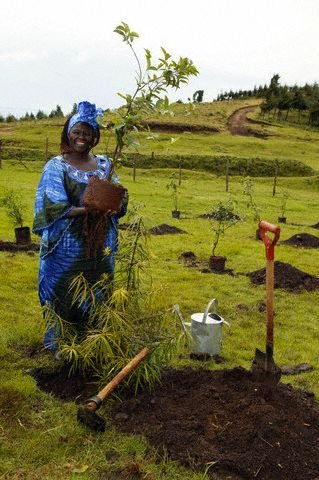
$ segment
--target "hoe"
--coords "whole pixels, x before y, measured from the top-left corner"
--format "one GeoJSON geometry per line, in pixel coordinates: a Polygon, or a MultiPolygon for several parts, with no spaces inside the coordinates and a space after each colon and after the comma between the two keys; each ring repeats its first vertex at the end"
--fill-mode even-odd
{"type": "Polygon", "coordinates": [[[128,376],[140,363],[149,354],[150,350],[148,347],[145,347],[101,390],[98,394],[87,400],[85,404],[80,406],[77,413],[77,420],[82,423],[88,426],[95,431],[104,432],[105,430],[105,419],[100,416],[96,412],[104,400],[108,398],[111,393],[115,390],[122,380],[128,376]]]}

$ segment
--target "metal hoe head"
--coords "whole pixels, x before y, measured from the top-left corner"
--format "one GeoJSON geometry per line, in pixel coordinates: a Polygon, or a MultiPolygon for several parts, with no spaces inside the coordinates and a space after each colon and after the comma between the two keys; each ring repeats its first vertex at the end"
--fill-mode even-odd
{"type": "Polygon", "coordinates": [[[81,423],[87,426],[93,430],[99,432],[104,432],[105,430],[106,424],[105,419],[96,413],[96,411],[86,405],[81,405],[78,409],[77,416],[77,420],[81,423]]]}

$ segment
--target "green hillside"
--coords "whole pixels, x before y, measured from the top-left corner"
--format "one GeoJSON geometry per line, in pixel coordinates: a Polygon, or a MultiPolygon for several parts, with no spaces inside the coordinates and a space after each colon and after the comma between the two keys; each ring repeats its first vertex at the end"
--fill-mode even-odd
{"type": "MultiPolygon", "coordinates": [[[[175,167],[181,160],[184,168],[206,170],[219,174],[224,172],[227,158],[232,163],[230,174],[248,174],[254,176],[272,175],[274,161],[281,163],[280,175],[285,176],[311,175],[319,170],[319,129],[300,128],[282,123],[253,123],[249,127],[266,138],[233,135],[228,131],[227,123],[232,113],[240,108],[257,104],[260,100],[252,99],[247,100],[218,101],[208,103],[188,104],[176,103],[172,108],[173,115],[168,114],[145,119],[144,125],[135,135],[137,145],[123,152],[125,165],[132,166],[132,160],[137,155],[143,155],[143,161],[136,165],[144,168],[153,166],[175,167]],[[144,129],[146,124],[152,126],[151,130],[144,129]],[[250,165],[252,160],[255,164],[253,169],[250,165]]],[[[60,134],[64,119],[60,120],[54,119],[24,122],[0,123],[0,138],[2,142],[2,160],[21,161],[25,163],[37,160],[44,161],[58,153],[60,134]]],[[[106,153],[111,156],[114,148],[114,134],[110,128],[102,131],[100,143],[96,149],[96,153],[106,153]]],[[[111,124],[117,112],[109,112],[104,121],[111,124]]],[[[259,121],[259,107],[248,116],[259,121]]]]}

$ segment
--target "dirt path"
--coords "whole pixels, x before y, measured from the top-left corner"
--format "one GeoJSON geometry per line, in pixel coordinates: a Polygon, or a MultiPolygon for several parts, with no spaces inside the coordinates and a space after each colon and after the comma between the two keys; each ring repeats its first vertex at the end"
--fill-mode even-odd
{"type": "Polygon", "coordinates": [[[230,116],[228,121],[227,126],[229,130],[232,135],[254,136],[258,138],[265,138],[268,136],[256,131],[255,131],[246,124],[249,123],[262,124],[262,122],[255,121],[247,118],[247,114],[257,109],[259,105],[253,105],[253,106],[241,108],[236,111],[230,116]]]}

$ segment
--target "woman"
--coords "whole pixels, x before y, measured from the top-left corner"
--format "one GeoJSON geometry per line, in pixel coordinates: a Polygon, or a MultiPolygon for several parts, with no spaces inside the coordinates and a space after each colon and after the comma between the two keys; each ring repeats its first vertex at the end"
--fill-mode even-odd
{"type": "MultiPolygon", "coordinates": [[[[86,319],[85,308],[72,306],[72,296],[69,292],[70,281],[81,271],[91,285],[100,279],[102,274],[108,274],[112,280],[114,269],[114,258],[117,248],[117,219],[126,213],[127,195],[123,199],[120,210],[116,212],[106,208],[104,213],[83,207],[82,198],[90,178],[95,175],[102,179],[107,179],[111,168],[111,163],[107,157],[92,154],[91,149],[98,144],[100,136],[99,126],[96,120],[98,116],[103,115],[103,110],[88,102],[80,102],[77,113],[68,119],[63,128],[61,139],[61,154],[50,160],[45,166],[36,193],[33,232],[41,237],[39,275],[38,281],[40,302],[42,306],[47,305],[57,313],[61,318],[80,326],[86,319]],[[92,231],[95,235],[98,229],[100,239],[102,231],[102,242],[96,237],[92,248],[92,231]]],[[[44,338],[44,346],[57,357],[57,328],[51,327],[46,330],[44,338]]],[[[113,174],[112,181],[117,182],[117,175],[113,174]]]]}

